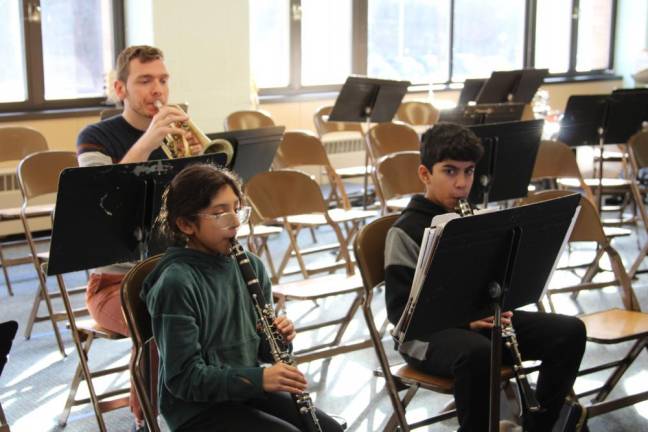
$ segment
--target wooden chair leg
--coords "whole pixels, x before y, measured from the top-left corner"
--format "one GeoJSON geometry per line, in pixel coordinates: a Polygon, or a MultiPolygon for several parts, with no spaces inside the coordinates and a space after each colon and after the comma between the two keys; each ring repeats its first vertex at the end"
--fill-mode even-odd
{"type": "Polygon", "coordinates": [[[11,297],[12,296],[14,295],[11,284],[5,259],[2,246],[0,243],[0,265],[2,268],[8,293],[11,297]]]}
{"type": "Polygon", "coordinates": [[[39,321],[38,312],[41,301],[45,301],[48,317],[52,325],[54,334],[59,350],[64,357],[66,356],[65,349],[57,322],[49,293],[47,287],[47,278],[36,262],[35,265],[39,280],[39,287],[34,299],[32,307],[27,323],[25,331],[25,338],[30,339],[34,323],[39,321]]]}

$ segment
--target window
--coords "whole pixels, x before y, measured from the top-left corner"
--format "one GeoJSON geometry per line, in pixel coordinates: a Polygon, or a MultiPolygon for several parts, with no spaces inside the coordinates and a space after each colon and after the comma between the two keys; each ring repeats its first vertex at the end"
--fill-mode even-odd
{"type": "Polygon", "coordinates": [[[406,77],[413,82],[423,83],[446,82],[449,77],[448,63],[449,63],[450,0],[442,0],[431,2],[427,0],[412,0],[407,2],[400,0],[375,0],[369,2],[368,17],[368,50],[367,75],[396,79],[406,77]]]}
{"type": "Polygon", "coordinates": [[[535,23],[536,27],[535,38],[535,67],[540,68],[548,68],[551,73],[564,73],[568,72],[570,65],[570,44],[565,42],[570,40],[570,36],[572,21],[572,6],[569,1],[561,0],[543,0],[538,2],[535,23]]]}
{"type": "Polygon", "coordinates": [[[9,62],[0,72],[0,109],[11,110],[22,109],[29,110],[96,105],[106,98],[106,76],[113,67],[116,51],[123,49],[123,25],[122,0],[25,0],[21,2],[14,0],[0,0],[0,55],[9,62]]]}
{"type": "Polygon", "coordinates": [[[20,24],[22,20],[22,14],[20,8],[20,3],[14,0],[0,0],[0,56],[3,60],[4,65],[0,69],[0,103],[5,102],[18,102],[25,101],[27,97],[25,66],[25,60],[22,54],[24,45],[24,35],[20,24]]]}
{"type": "Polygon", "coordinates": [[[254,77],[263,94],[292,94],[308,91],[337,91],[349,73],[384,78],[409,80],[414,84],[450,84],[470,78],[486,78],[495,70],[508,70],[533,67],[548,68],[553,75],[568,77],[609,72],[612,68],[616,0],[499,0],[495,2],[479,0],[305,0],[250,0],[251,28],[251,52],[254,77]],[[274,64],[270,69],[262,64],[274,64]]]}
{"type": "Polygon", "coordinates": [[[524,30],[525,14],[525,2],[518,0],[499,0],[495,2],[487,2],[480,0],[455,0],[454,20],[455,26],[453,34],[454,38],[452,63],[453,73],[452,77],[453,81],[463,81],[467,78],[489,78],[493,70],[508,70],[519,69],[523,67],[524,30]]]}

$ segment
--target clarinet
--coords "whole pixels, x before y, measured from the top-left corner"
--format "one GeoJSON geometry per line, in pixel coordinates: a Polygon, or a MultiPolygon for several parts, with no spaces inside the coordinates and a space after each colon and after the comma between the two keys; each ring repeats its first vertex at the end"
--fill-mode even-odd
{"type": "MultiPolygon", "coordinates": [[[[511,323],[503,327],[502,332],[502,336],[505,341],[505,345],[509,350],[513,358],[513,371],[525,408],[529,412],[537,412],[541,411],[541,407],[537,400],[535,393],[531,388],[522,364],[522,360],[518,345],[516,334],[512,324],[511,323]]],[[[456,212],[462,217],[474,214],[470,203],[466,200],[459,200],[455,209],[456,212]]]]}
{"type": "MultiPolygon", "coordinates": [[[[281,362],[295,367],[296,361],[293,355],[289,352],[282,336],[274,325],[275,315],[272,305],[266,302],[260,285],[254,270],[242,247],[234,237],[231,241],[232,245],[230,253],[236,260],[248,288],[254,308],[257,314],[259,326],[269,346],[274,363],[281,362]]],[[[291,394],[296,407],[304,422],[307,432],[322,432],[316,413],[315,407],[310,396],[307,392],[291,394]]]]}

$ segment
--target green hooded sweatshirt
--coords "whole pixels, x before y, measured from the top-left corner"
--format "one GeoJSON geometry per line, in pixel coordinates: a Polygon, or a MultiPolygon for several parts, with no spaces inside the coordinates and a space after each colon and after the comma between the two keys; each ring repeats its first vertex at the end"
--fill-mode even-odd
{"type": "MultiPolygon", "coordinates": [[[[256,330],[257,317],[247,288],[235,260],[231,257],[210,254],[187,248],[170,248],[145,281],[141,294],[151,316],[153,334],[157,343],[160,355],[158,390],[160,411],[172,430],[181,429],[194,419],[207,416],[214,404],[227,401],[242,401],[263,396],[262,369],[259,365],[260,338],[256,330]]],[[[271,301],[271,286],[263,265],[257,256],[247,253],[266,296],[266,301],[271,301]]]]}

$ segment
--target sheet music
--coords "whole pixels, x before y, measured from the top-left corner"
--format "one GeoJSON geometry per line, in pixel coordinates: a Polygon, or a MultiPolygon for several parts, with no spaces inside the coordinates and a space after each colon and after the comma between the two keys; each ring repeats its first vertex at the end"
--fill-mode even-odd
{"type": "Polygon", "coordinates": [[[425,228],[421,244],[415,272],[408,301],[399,321],[392,332],[393,336],[397,339],[398,343],[402,343],[408,326],[420,293],[426,278],[433,257],[444,227],[448,222],[461,216],[456,213],[447,213],[433,217],[430,228],[425,228]]]}

